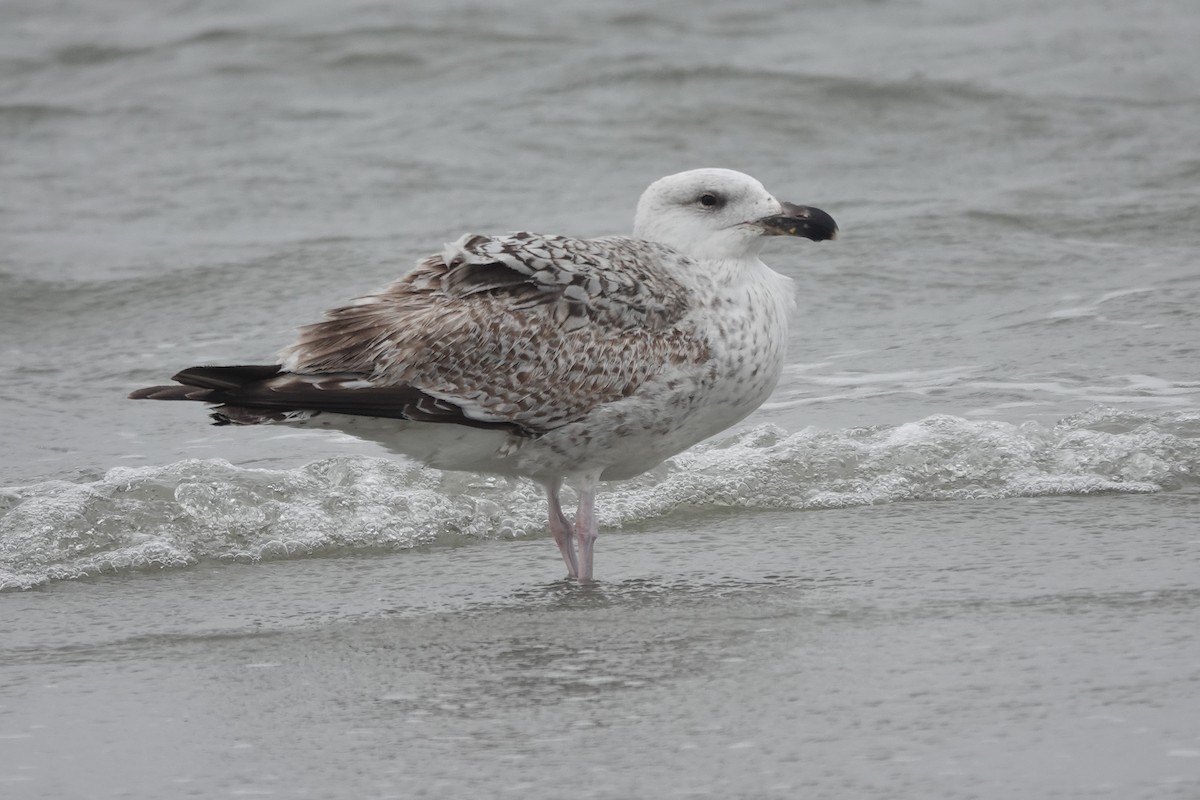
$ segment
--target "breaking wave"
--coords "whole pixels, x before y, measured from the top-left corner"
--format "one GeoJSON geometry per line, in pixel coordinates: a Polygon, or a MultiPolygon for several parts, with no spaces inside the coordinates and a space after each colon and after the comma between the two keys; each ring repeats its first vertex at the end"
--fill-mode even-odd
{"type": "MultiPolygon", "coordinates": [[[[383,459],[347,457],[323,460],[293,470],[250,469],[217,460],[187,460],[161,467],[115,468],[94,482],[51,481],[0,490],[0,589],[27,589],[52,581],[127,570],[183,567],[207,560],[254,561],[463,543],[473,538],[512,538],[543,532],[547,504],[534,484],[460,473],[447,473],[383,459]]],[[[784,510],[828,509],[904,501],[985,499],[1104,493],[1146,493],[1182,488],[1200,482],[1200,411],[1141,414],[1098,407],[1048,426],[934,416],[897,426],[789,432],[767,425],[698,446],[637,479],[607,486],[598,510],[604,527],[630,526],[680,511],[733,507],[784,510]]]]}

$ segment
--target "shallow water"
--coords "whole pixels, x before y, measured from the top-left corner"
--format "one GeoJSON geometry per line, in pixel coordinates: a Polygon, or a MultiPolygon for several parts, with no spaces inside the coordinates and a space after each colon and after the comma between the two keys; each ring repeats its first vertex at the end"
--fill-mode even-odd
{"type": "Polygon", "coordinates": [[[11,797],[271,795],[285,797],[491,796],[578,797],[1194,797],[1200,794],[1199,624],[1200,284],[1195,132],[1200,129],[1200,14],[1189,0],[1110,4],[1086,13],[1020,0],[967,9],[948,1],[754,5],[616,2],[466,4],[142,3],[5,3],[0,23],[0,415],[0,649],[0,793],[11,797]],[[208,427],[199,409],[124,401],[124,394],[191,364],[267,360],[323,308],[385,284],[426,252],[466,231],[530,229],[587,236],[628,230],[635,197],[655,177],[699,165],[749,171],[781,197],[830,210],[844,233],[834,244],[772,243],[765,258],[800,285],[787,370],[775,396],[742,427],[602,496],[597,588],[559,584],[560,562],[544,530],[544,500],[528,485],[419,469],[345,436],[208,427]]]}
{"type": "Polygon", "coordinates": [[[546,555],[547,541],[484,542],[465,548],[215,566],[78,581],[5,598],[16,622],[7,640],[6,779],[33,796],[81,796],[100,782],[111,796],[246,795],[305,797],[514,796],[560,798],[565,785],[582,797],[1013,797],[1193,797],[1196,790],[1197,671],[1195,559],[1200,508],[1195,492],[1158,496],[1063,497],[942,503],[903,503],[824,512],[745,512],[753,536],[709,516],[605,536],[605,565],[620,578],[587,589],[532,579],[529,573],[546,555]]]}

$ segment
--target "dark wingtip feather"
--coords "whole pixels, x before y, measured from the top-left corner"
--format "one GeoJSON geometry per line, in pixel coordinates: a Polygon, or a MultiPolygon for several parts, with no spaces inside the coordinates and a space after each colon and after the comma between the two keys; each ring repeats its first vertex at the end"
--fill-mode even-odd
{"type": "Polygon", "coordinates": [[[302,420],[323,412],[369,417],[455,424],[478,428],[504,430],[529,436],[531,432],[514,421],[477,419],[468,416],[461,407],[450,401],[436,398],[411,385],[372,386],[361,373],[296,374],[281,372],[279,365],[194,366],[173,376],[183,385],[146,387],[130,393],[130,399],[191,400],[219,404],[210,415],[214,425],[249,425],[302,420]]]}
{"type": "Polygon", "coordinates": [[[213,389],[234,390],[278,375],[282,368],[278,365],[240,365],[238,366],[201,366],[185,369],[173,376],[172,380],[192,386],[213,389]]]}
{"type": "Polygon", "coordinates": [[[213,399],[214,391],[236,390],[253,383],[264,380],[279,374],[281,368],[277,365],[246,365],[242,366],[204,366],[188,368],[174,375],[172,379],[183,385],[153,386],[135,390],[128,395],[128,399],[183,400],[210,402],[220,402],[213,399]]]}
{"type": "Polygon", "coordinates": [[[133,399],[172,400],[179,401],[191,400],[196,401],[205,401],[211,394],[211,390],[198,388],[194,386],[171,385],[169,386],[157,386],[145,387],[129,393],[128,398],[133,399]]]}

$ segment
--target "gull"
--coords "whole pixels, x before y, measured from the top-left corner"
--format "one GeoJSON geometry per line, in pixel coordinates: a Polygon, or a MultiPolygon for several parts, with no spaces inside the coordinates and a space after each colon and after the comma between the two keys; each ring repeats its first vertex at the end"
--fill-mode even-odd
{"type": "Polygon", "coordinates": [[[778,201],[758,180],[739,172],[708,167],[667,176],[649,185],[637,205],[632,235],[585,239],[523,232],[495,235],[467,234],[422,261],[390,286],[327,312],[323,320],[302,328],[298,340],[280,353],[278,365],[194,366],[172,376],[176,384],[136,390],[132,399],[189,400],[215,404],[210,414],[216,425],[285,425],[334,429],[374,442],[433,467],[528,478],[545,487],[550,528],[571,579],[591,583],[598,527],[595,506],[599,482],[631,478],[745,418],[773,392],[784,364],[789,315],[795,304],[792,281],[763,264],[758,254],[767,236],[788,236],[820,241],[836,238],[838,226],[826,211],[778,201]],[[570,520],[559,500],[564,481],[576,489],[577,511],[570,520]]]}

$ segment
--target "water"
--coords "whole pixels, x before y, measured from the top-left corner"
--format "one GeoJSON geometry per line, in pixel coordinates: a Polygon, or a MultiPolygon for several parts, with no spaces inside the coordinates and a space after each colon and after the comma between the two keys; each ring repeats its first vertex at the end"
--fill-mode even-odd
{"type": "Polygon", "coordinates": [[[105,3],[6,2],[0,13],[0,438],[0,698],[0,791],[7,797],[562,797],[1061,797],[1200,797],[1200,581],[1200,277],[1196,202],[1200,14],[1189,0],[1107,4],[1087,12],[1016,0],[968,9],[947,0],[823,4],[501,4],[105,3]],[[602,496],[597,588],[562,584],[539,493],[524,484],[419,469],[345,436],[207,427],[199,409],[124,401],[124,394],[190,364],[266,360],[325,307],[385,284],[426,252],[466,231],[537,230],[585,235],[627,231],[637,195],[652,178],[696,166],[729,166],[755,175],[780,197],[830,210],[844,237],[826,246],[772,242],[766,259],[801,286],[788,367],[777,393],[746,425],[602,496]]]}

